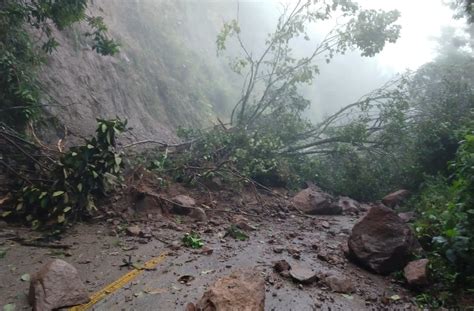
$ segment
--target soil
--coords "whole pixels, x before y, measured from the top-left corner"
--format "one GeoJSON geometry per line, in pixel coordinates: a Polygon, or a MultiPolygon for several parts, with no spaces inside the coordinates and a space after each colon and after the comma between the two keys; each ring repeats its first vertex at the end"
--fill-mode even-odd
{"type": "Polygon", "coordinates": [[[354,216],[306,216],[288,208],[283,197],[246,190],[220,190],[204,192],[177,187],[172,187],[162,194],[168,196],[178,193],[189,195],[205,208],[209,219],[203,223],[184,216],[163,215],[161,208],[148,208],[130,213],[133,209],[122,199],[116,203],[115,212],[97,219],[92,223],[76,225],[64,234],[58,243],[72,246],[65,250],[20,245],[13,237],[26,239],[37,236],[37,232],[4,224],[0,228],[0,249],[6,249],[6,255],[0,262],[0,304],[15,303],[17,310],[30,309],[26,300],[29,284],[20,278],[26,273],[33,274],[51,258],[62,258],[75,266],[91,294],[100,290],[129,271],[130,267],[121,267],[129,258],[132,263],[139,265],[167,251],[167,258],[153,270],[148,270],[116,292],[96,304],[92,310],[184,310],[187,303],[197,301],[209,286],[219,278],[241,268],[256,268],[266,279],[265,310],[416,310],[412,293],[404,288],[402,283],[389,276],[375,275],[355,265],[346,259],[343,250],[352,227],[358,218],[354,216]],[[273,270],[273,262],[286,259],[291,265],[311,269],[319,275],[336,273],[345,276],[356,288],[354,293],[343,294],[332,292],[322,280],[309,284],[298,284],[273,270]],[[256,230],[247,232],[249,240],[240,241],[225,235],[235,215],[243,215],[256,230]],[[200,249],[193,250],[182,245],[182,237],[189,231],[197,232],[203,240],[205,252],[200,249]],[[146,234],[141,236],[128,236],[126,228],[133,225],[140,228],[146,234]]]}

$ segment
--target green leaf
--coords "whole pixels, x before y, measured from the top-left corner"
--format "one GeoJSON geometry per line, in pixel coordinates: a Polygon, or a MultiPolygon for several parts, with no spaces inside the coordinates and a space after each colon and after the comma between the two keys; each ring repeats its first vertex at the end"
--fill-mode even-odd
{"type": "Polygon", "coordinates": [[[67,207],[62,211],[65,213],[69,212],[69,210],[70,212],[72,208],[68,206],[69,207],[67,207]]]}
{"type": "Polygon", "coordinates": [[[62,191],[57,191],[53,193],[53,197],[57,197],[62,195],[66,192],[62,191]]]}
{"type": "Polygon", "coordinates": [[[60,225],[61,224],[65,222],[65,215],[63,214],[59,215],[58,214],[57,221],[60,225]]]}
{"type": "Polygon", "coordinates": [[[0,249],[0,259],[1,259],[5,258],[7,253],[7,249],[0,249]]]}
{"type": "Polygon", "coordinates": [[[12,212],[10,211],[5,211],[7,212],[3,212],[1,216],[3,218],[5,218],[9,216],[12,212]]]}
{"type": "Polygon", "coordinates": [[[7,304],[3,306],[3,311],[15,311],[16,307],[16,305],[12,303],[8,304],[7,304]]]}

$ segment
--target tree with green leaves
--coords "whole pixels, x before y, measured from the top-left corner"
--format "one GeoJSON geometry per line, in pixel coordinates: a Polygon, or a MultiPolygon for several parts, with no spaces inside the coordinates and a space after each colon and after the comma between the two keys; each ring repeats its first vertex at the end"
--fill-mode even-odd
{"type": "Polygon", "coordinates": [[[26,122],[40,111],[39,98],[41,93],[36,78],[36,70],[44,62],[46,54],[51,54],[59,45],[54,36],[54,29],[63,30],[77,23],[87,23],[91,30],[84,34],[90,41],[92,49],[103,55],[113,55],[118,52],[119,44],[107,36],[107,30],[102,17],[87,15],[89,0],[39,0],[35,1],[19,0],[1,0],[0,5],[0,121],[18,129],[22,129],[26,122]]]}

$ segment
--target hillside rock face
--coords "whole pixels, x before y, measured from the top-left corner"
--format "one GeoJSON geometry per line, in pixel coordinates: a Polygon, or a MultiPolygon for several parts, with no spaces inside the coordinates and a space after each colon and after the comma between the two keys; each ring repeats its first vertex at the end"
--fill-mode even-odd
{"type": "Polygon", "coordinates": [[[399,218],[397,214],[389,208],[381,205],[372,207],[367,214],[354,225],[348,243],[350,257],[360,264],[377,273],[386,274],[402,269],[407,263],[411,255],[420,252],[421,248],[413,232],[403,220],[399,218]]]}
{"type": "MultiPolygon", "coordinates": [[[[52,55],[48,56],[47,63],[41,67],[40,80],[45,92],[43,99],[47,112],[67,128],[67,142],[73,144],[73,137],[92,135],[96,127],[96,118],[127,118],[134,134],[128,140],[156,139],[171,142],[176,141],[175,130],[178,126],[187,127],[205,125],[216,116],[226,115],[238,96],[240,81],[231,75],[226,58],[217,58],[215,40],[222,24],[222,18],[234,18],[235,8],[233,1],[222,5],[214,4],[200,5],[199,1],[173,0],[144,0],[114,1],[98,0],[90,3],[90,14],[103,17],[111,36],[121,43],[120,54],[113,56],[102,56],[91,50],[89,39],[82,36],[90,29],[83,24],[60,32],[55,30],[54,35],[60,45],[52,55]]],[[[60,125],[57,136],[63,135],[63,129],[60,125]]]]}

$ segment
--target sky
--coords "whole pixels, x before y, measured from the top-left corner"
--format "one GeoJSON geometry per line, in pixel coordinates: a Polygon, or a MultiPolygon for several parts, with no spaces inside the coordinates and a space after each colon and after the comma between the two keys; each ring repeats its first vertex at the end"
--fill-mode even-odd
{"type": "Polygon", "coordinates": [[[359,0],[358,2],[364,7],[369,8],[389,10],[396,9],[401,12],[401,17],[399,23],[402,27],[401,35],[397,43],[388,45],[381,54],[375,57],[382,68],[398,72],[402,72],[406,69],[410,69],[414,70],[423,64],[433,59],[436,54],[436,42],[432,39],[440,35],[442,26],[457,26],[462,27],[463,21],[453,19],[453,11],[440,0],[359,0]]]}

